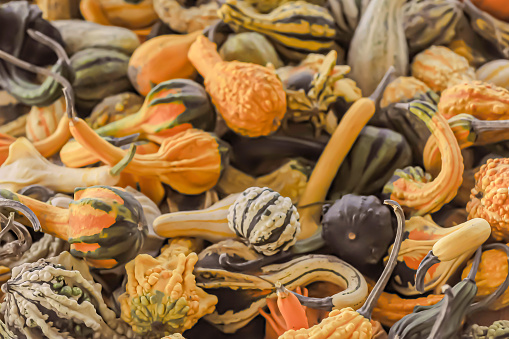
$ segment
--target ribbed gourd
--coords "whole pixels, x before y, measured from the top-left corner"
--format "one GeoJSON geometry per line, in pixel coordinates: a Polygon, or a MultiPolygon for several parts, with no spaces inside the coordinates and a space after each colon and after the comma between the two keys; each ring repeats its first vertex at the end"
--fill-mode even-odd
{"type": "Polygon", "coordinates": [[[368,5],[371,0],[329,0],[327,3],[327,7],[335,21],[338,32],[337,36],[340,41],[345,43],[349,43],[360,21],[361,16],[364,14],[368,5]]]}
{"type": "Polygon", "coordinates": [[[42,231],[68,241],[71,245],[70,253],[74,256],[82,258],[92,267],[99,268],[112,268],[127,262],[136,256],[142,247],[147,231],[147,224],[141,204],[130,194],[122,189],[104,186],[95,186],[87,188],[76,188],[74,199],[69,205],[69,209],[59,208],[19,194],[14,193],[4,189],[0,190],[0,195],[4,198],[22,202],[34,212],[41,222],[42,231]]]}
{"type": "Polygon", "coordinates": [[[476,79],[493,84],[500,87],[505,88],[509,90],[509,60],[505,59],[500,59],[491,61],[483,65],[476,70],[476,79]]]}
{"type": "Polygon", "coordinates": [[[27,138],[32,142],[44,139],[51,135],[57,128],[59,123],[65,112],[65,99],[62,97],[50,105],[45,107],[41,107],[33,106],[27,117],[25,130],[27,138]]]}
{"type": "Polygon", "coordinates": [[[268,188],[251,187],[243,192],[229,209],[228,218],[228,224],[231,230],[244,240],[258,252],[268,256],[274,255],[280,251],[288,250],[296,241],[300,230],[299,215],[290,198],[284,197],[268,188]]]}
{"type": "Polygon", "coordinates": [[[82,260],[74,258],[68,252],[64,252],[57,257],[24,264],[13,269],[11,278],[2,288],[6,296],[1,308],[8,329],[14,333],[16,338],[69,339],[88,339],[135,338],[134,333],[126,324],[116,318],[114,311],[108,308],[101,293],[102,286],[94,281],[87,266],[82,260]]]}
{"type": "Polygon", "coordinates": [[[285,3],[278,7],[268,14],[260,14],[244,0],[227,0],[222,6],[219,11],[220,18],[237,32],[248,30],[261,33],[271,40],[282,55],[292,60],[302,60],[310,53],[323,53],[327,52],[335,47],[336,30],[334,20],[326,8],[303,1],[294,1],[285,3]]]}
{"type": "Polygon", "coordinates": [[[402,7],[406,1],[402,0],[371,0],[356,29],[350,45],[348,57],[348,64],[352,69],[350,74],[365,95],[372,93],[390,66],[394,66],[398,75],[403,76],[407,75],[408,61],[408,49],[403,24],[402,7]]]}

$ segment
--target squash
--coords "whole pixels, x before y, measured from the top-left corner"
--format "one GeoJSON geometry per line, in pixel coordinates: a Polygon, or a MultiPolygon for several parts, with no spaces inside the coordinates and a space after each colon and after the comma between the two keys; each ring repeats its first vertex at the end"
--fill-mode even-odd
{"type": "Polygon", "coordinates": [[[371,0],[329,0],[327,3],[327,7],[335,21],[338,32],[337,37],[342,43],[349,43],[360,21],[360,19],[365,12],[368,5],[371,0]]]}
{"type": "Polygon", "coordinates": [[[12,269],[12,277],[5,285],[6,296],[1,308],[8,329],[14,333],[16,338],[62,338],[63,332],[69,339],[88,338],[106,339],[111,338],[132,338],[133,334],[127,325],[116,318],[115,312],[107,306],[101,292],[102,286],[95,282],[86,264],[81,260],[74,258],[68,252],[64,252],[58,256],[48,259],[41,259],[36,262],[23,264],[12,269]]]}
{"type": "Polygon", "coordinates": [[[459,84],[449,88],[442,93],[438,107],[440,115],[447,119],[459,114],[464,113],[470,114],[476,118],[483,120],[504,120],[509,119],[509,90],[487,83],[480,81],[474,81],[472,82],[459,84]]]}
{"type": "Polygon", "coordinates": [[[416,215],[424,215],[428,213],[437,211],[445,204],[452,200],[461,184],[464,169],[463,160],[460,149],[452,131],[447,122],[441,115],[436,113],[436,107],[428,103],[419,101],[415,101],[409,104],[397,104],[407,108],[407,109],[426,123],[427,127],[437,140],[442,157],[442,168],[440,174],[432,181],[423,183],[420,179],[404,173],[400,171],[396,171],[394,177],[386,185],[383,190],[384,194],[388,194],[393,200],[398,201],[403,205],[414,211],[416,215]]]}
{"type": "Polygon", "coordinates": [[[34,199],[2,189],[0,190],[0,194],[3,198],[22,202],[30,208],[40,220],[43,232],[47,233],[68,241],[71,245],[71,255],[85,259],[91,267],[100,268],[112,268],[125,263],[134,258],[142,247],[147,230],[146,221],[141,204],[130,194],[122,189],[104,186],[94,186],[87,188],[76,188],[74,196],[75,200],[71,202],[68,210],[40,202],[34,199]]]}
{"type": "Polygon", "coordinates": [[[433,45],[446,45],[451,42],[456,35],[456,31],[459,24],[462,20],[465,20],[461,2],[457,0],[418,0],[405,3],[403,10],[405,34],[408,41],[410,54],[412,55],[421,51],[433,45]]]}
{"type": "Polygon", "coordinates": [[[277,77],[273,69],[253,64],[234,61],[224,62],[216,51],[216,45],[203,36],[199,36],[191,46],[188,57],[198,71],[205,78],[205,88],[210,95],[214,104],[229,128],[237,133],[251,137],[257,137],[267,135],[278,129],[286,111],[286,96],[281,82],[277,77]]]}
{"type": "Polygon", "coordinates": [[[154,0],[154,9],[162,22],[169,26],[174,31],[180,33],[190,33],[202,31],[214,23],[219,19],[218,14],[219,4],[214,0],[210,0],[195,2],[193,2],[193,5],[189,5],[178,0],[154,0]]]}
{"type": "Polygon", "coordinates": [[[268,188],[250,187],[240,194],[234,203],[229,209],[228,218],[228,226],[251,247],[257,252],[268,256],[272,256],[281,251],[286,251],[297,241],[297,237],[300,232],[299,214],[289,198],[284,197],[268,188]]]}
{"type": "Polygon", "coordinates": [[[199,30],[192,33],[181,35],[163,35],[150,39],[139,46],[134,52],[129,61],[128,74],[130,81],[138,92],[144,96],[148,95],[154,86],[166,81],[180,78],[193,79],[195,75],[195,69],[187,57],[190,46],[201,33],[199,30]]]}
{"type": "MultiPolygon", "coordinates": [[[[408,77],[400,76],[387,85],[380,102],[380,107],[384,108],[394,103],[405,102],[416,100],[420,100],[417,98],[428,96],[430,92],[434,94],[431,90],[425,83],[414,77],[408,77]]],[[[434,103],[438,105],[438,100],[434,103]]],[[[439,99],[438,95],[436,99],[439,99]]]]}
{"type": "Polygon", "coordinates": [[[232,61],[236,60],[242,62],[246,62],[258,64],[265,67],[269,62],[277,69],[283,66],[283,64],[275,49],[265,36],[256,32],[243,32],[245,33],[232,34],[228,36],[228,38],[220,48],[219,53],[221,57],[224,61],[232,61]]]}
{"type": "Polygon", "coordinates": [[[389,67],[394,66],[398,75],[402,76],[406,76],[408,65],[408,51],[403,24],[402,7],[406,1],[403,0],[371,0],[365,12],[362,16],[350,44],[348,59],[348,64],[351,68],[351,78],[356,81],[357,85],[365,95],[373,92],[389,67]]]}
{"type": "Polygon", "coordinates": [[[126,264],[127,279],[126,292],[119,297],[119,302],[121,306],[122,319],[132,326],[133,331],[144,338],[161,338],[161,336],[176,333],[180,333],[190,328],[202,317],[213,312],[218,300],[216,296],[208,294],[196,285],[193,269],[199,257],[193,252],[199,250],[199,243],[195,240],[178,238],[173,240],[161,250],[161,254],[156,259],[147,254],[140,254],[132,261],[126,264]]]}
{"type": "Polygon", "coordinates": [[[496,86],[504,88],[509,90],[509,60],[505,59],[500,59],[491,61],[478,68],[476,72],[476,78],[479,80],[490,83],[496,86]]]}
{"type": "Polygon", "coordinates": [[[32,142],[44,139],[50,136],[56,129],[61,119],[65,112],[65,99],[62,97],[50,105],[45,107],[39,107],[33,106],[27,117],[26,126],[26,136],[32,142]]]}
{"type": "Polygon", "coordinates": [[[278,281],[288,289],[292,290],[299,286],[305,286],[317,281],[329,282],[341,288],[339,292],[327,298],[327,305],[331,307],[360,307],[364,301],[368,292],[365,279],[354,267],[334,256],[328,255],[306,255],[298,257],[276,264],[268,265],[258,269],[238,272],[221,265],[221,256],[225,254],[236,259],[245,261],[256,260],[262,256],[240,241],[227,240],[209,246],[199,254],[194,270],[196,277],[197,285],[206,291],[219,297],[215,312],[204,318],[225,333],[232,333],[244,326],[259,314],[259,309],[267,304],[267,298],[275,297],[277,292],[274,286],[278,281]]]}
{"type": "Polygon", "coordinates": [[[302,60],[310,53],[325,53],[336,47],[334,40],[337,35],[333,18],[325,8],[303,1],[295,1],[287,2],[278,7],[268,14],[260,14],[248,2],[241,0],[227,0],[219,10],[219,17],[236,32],[247,31],[257,32],[266,35],[274,44],[280,54],[291,60],[302,60]]]}
{"type": "Polygon", "coordinates": [[[465,58],[453,52],[446,47],[440,46],[432,46],[416,56],[412,64],[412,76],[424,82],[435,92],[441,92],[452,86],[476,79],[475,74],[473,69],[465,58]]]}
{"type": "Polygon", "coordinates": [[[95,106],[90,115],[86,120],[87,122],[93,129],[97,129],[110,123],[121,119],[127,116],[137,113],[141,108],[144,102],[144,98],[133,93],[129,92],[118,94],[104,98],[99,104],[95,106]]]}
{"type": "MultiPolygon", "coordinates": [[[[288,2],[296,1],[294,0],[243,0],[248,4],[254,7],[255,10],[261,13],[270,13],[275,9],[288,2]]],[[[326,1],[324,0],[305,0],[306,2],[321,6],[325,5],[326,1]]]]}

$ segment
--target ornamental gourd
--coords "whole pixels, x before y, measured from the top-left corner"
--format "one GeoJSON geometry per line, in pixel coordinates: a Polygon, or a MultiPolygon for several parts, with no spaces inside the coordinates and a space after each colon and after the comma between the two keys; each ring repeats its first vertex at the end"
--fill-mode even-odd
{"type": "Polygon", "coordinates": [[[216,45],[203,36],[199,36],[190,49],[188,55],[189,59],[205,79],[205,88],[210,95],[214,104],[229,128],[237,133],[251,137],[257,137],[267,135],[278,129],[286,111],[286,96],[281,82],[276,75],[273,69],[254,64],[234,61],[228,62],[223,61],[216,50],[216,45]]]}
{"type": "Polygon", "coordinates": [[[127,262],[136,256],[143,245],[147,230],[146,222],[142,206],[133,196],[122,189],[104,186],[94,186],[87,188],[76,188],[74,196],[75,200],[71,202],[68,209],[59,208],[4,189],[0,189],[0,195],[4,198],[22,202],[33,211],[40,221],[43,232],[47,233],[68,241],[71,245],[71,255],[85,259],[91,267],[100,268],[112,268],[127,262]]]}
{"type": "Polygon", "coordinates": [[[183,2],[179,0],[154,0],[154,9],[161,21],[170,27],[174,31],[180,33],[186,33],[201,32],[209,26],[215,23],[219,19],[218,14],[218,9],[220,5],[217,1],[213,0],[187,2],[183,2]]]}
{"type": "Polygon", "coordinates": [[[505,59],[500,59],[491,61],[483,65],[476,70],[476,78],[479,80],[490,83],[495,85],[509,90],[509,60],[505,59]]]}
{"type": "Polygon", "coordinates": [[[253,63],[265,66],[270,62],[277,69],[283,66],[283,64],[275,49],[265,36],[256,32],[243,32],[245,33],[231,34],[220,48],[219,53],[224,61],[234,61],[234,60],[253,63]]]}
{"type": "Polygon", "coordinates": [[[65,112],[65,99],[62,97],[50,105],[45,107],[41,107],[33,106],[27,117],[26,124],[26,136],[31,142],[39,141],[48,137],[57,129],[59,123],[65,112]]]}

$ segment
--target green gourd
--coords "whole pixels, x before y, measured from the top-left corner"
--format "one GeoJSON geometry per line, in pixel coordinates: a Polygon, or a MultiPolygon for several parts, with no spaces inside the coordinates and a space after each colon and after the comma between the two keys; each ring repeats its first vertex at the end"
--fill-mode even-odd
{"type": "Polygon", "coordinates": [[[261,34],[254,32],[243,32],[245,33],[231,34],[219,50],[219,53],[224,61],[237,61],[254,63],[264,66],[270,63],[276,68],[282,67],[283,63],[281,60],[272,44],[268,41],[266,37],[261,34]]]}

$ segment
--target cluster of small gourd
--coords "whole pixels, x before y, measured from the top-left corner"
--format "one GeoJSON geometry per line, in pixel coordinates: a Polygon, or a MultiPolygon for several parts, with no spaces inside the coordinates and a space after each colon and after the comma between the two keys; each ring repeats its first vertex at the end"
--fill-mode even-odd
{"type": "Polygon", "coordinates": [[[392,339],[439,338],[498,339],[509,336],[509,76],[509,5],[504,0],[138,0],[68,0],[0,1],[0,338],[156,338],[291,338],[392,339]]]}

